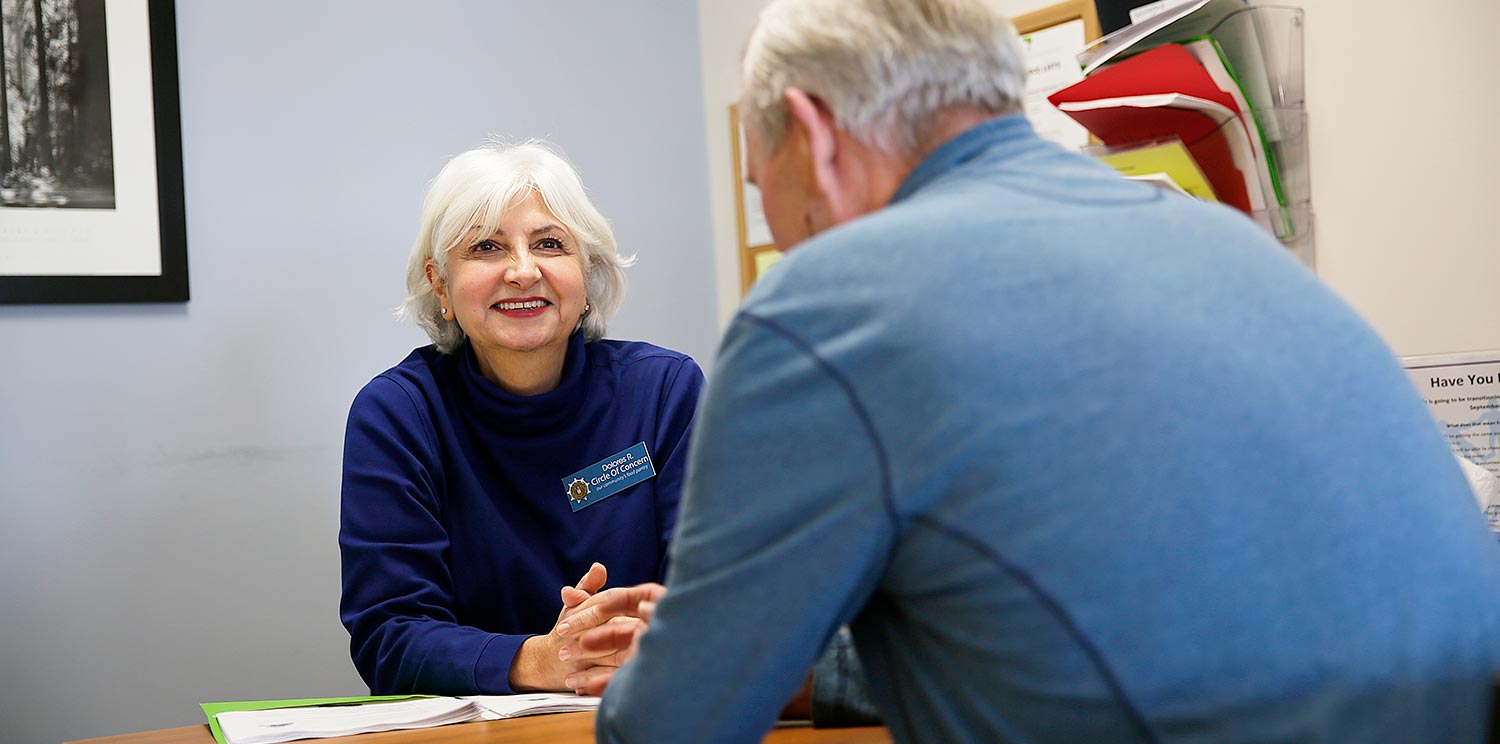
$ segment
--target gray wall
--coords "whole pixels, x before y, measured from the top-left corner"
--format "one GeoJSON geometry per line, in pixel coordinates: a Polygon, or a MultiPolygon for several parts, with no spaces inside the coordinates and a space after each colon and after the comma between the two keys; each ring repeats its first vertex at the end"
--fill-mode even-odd
{"type": "Polygon", "coordinates": [[[629,297],[610,334],[678,348],[708,363],[716,331],[696,0],[273,2],[178,4],[178,21],[192,302],[186,306],[0,307],[0,696],[6,741],[49,742],[202,722],[198,701],[362,694],[336,614],[339,585],[336,539],[342,430],[349,401],[364,382],[427,340],[391,319],[424,186],[446,159],[493,133],[551,138],[567,150],[627,252],[639,252],[629,297]]]}

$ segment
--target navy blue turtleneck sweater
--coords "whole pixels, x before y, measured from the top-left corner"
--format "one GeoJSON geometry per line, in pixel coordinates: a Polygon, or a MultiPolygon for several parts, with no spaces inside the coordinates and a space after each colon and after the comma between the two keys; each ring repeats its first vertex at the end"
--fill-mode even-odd
{"type": "Polygon", "coordinates": [[[512,658],[525,638],[550,631],[560,610],[559,588],[576,582],[595,560],[607,565],[611,586],[662,580],[682,482],[689,430],[704,377],[698,365],[685,355],[643,343],[603,340],[585,344],[578,333],[571,340],[558,388],[530,398],[510,394],[482,376],[469,347],[449,356],[425,346],[367,384],[353,402],[346,431],[340,537],[343,579],[341,619],[350,633],[353,662],[373,693],[506,694],[512,658]],[[640,443],[645,442],[658,475],[574,512],[561,479],[640,443]]]}

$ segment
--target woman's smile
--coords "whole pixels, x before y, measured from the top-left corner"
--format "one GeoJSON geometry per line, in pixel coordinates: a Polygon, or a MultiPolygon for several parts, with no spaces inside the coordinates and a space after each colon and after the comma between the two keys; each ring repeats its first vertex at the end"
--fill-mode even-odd
{"type": "Polygon", "coordinates": [[[551,302],[541,298],[532,297],[501,301],[491,305],[491,309],[499,312],[506,317],[521,319],[535,317],[544,313],[553,306],[551,302]]]}

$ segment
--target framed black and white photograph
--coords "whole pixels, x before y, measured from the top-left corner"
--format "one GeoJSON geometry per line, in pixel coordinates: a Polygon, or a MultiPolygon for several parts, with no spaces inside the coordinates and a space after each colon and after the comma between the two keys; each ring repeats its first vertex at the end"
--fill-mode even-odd
{"type": "Polygon", "coordinates": [[[171,0],[0,0],[0,303],[186,302],[188,285],[174,4],[171,0]]]}

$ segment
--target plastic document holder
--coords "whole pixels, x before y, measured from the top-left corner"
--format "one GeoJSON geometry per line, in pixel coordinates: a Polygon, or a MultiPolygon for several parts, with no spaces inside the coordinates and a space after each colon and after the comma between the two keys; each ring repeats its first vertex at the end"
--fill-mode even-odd
{"type": "Polygon", "coordinates": [[[1267,157],[1266,165],[1280,191],[1274,204],[1268,199],[1267,210],[1252,213],[1252,218],[1273,234],[1311,268],[1315,262],[1304,85],[1304,12],[1298,7],[1264,5],[1245,8],[1226,17],[1209,32],[1231,63],[1251,110],[1251,124],[1259,127],[1267,157]]]}
{"type": "MultiPolygon", "coordinates": [[[[1227,4],[1221,1],[1200,3],[1201,11],[1224,13],[1212,26],[1190,16],[1160,30],[1123,46],[1119,41],[1103,65],[1095,62],[1088,79],[1054,96],[1053,104],[1089,129],[1105,146],[1090,149],[1096,154],[1116,153],[1175,136],[1197,161],[1219,200],[1240,210],[1273,235],[1309,267],[1314,265],[1313,217],[1308,162],[1307,120],[1303,91],[1303,10],[1288,6],[1227,4]]],[[[1079,56],[1098,61],[1100,49],[1109,47],[1109,36],[1079,56]]]]}

